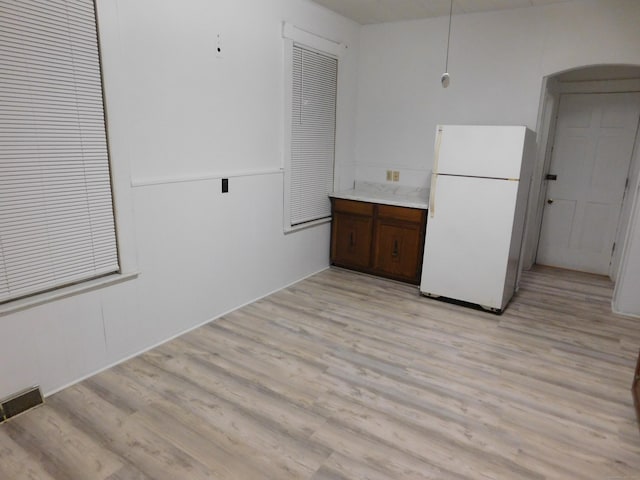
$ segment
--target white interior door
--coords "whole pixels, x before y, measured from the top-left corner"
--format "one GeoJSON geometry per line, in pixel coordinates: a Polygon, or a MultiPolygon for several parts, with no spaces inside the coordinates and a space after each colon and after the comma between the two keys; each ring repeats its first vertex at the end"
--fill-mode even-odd
{"type": "Polygon", "coordinates": [[[556,180],[548,180],[546,201],[537,255],[537,263],[599,274],[609,274],[613,248],[640,115],[640,93],[615,93],[611,94],[567,94],[561,95],[554,144],[549,173],[558,176],[556,180]]]}

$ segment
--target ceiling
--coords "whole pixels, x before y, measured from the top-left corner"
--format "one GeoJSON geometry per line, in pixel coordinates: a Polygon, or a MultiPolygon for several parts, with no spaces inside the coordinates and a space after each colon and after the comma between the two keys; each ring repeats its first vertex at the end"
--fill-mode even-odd
{"type": "MultiPolygon", "coordinates": [[[[449,15],[450,0],[312,0],[362,25],[435,17],[449,15]]],[[[478,12],[537,6],[563,2],[571,0],[453,0],[453,14],[478,12]]]]}

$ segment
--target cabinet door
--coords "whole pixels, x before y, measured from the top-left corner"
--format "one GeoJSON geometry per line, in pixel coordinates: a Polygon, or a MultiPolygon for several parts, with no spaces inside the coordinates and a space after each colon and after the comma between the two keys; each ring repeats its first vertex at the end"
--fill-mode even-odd
{"type": "Polygon", "coordinates": [[[349,214],[339,212],[335,212],[333,217],[332,234],[332,263],[339,265],[366,268],[370,265],[373,218],[349,214]]]}
{"type": "Polygon", "coordinates": [[[402,224],[379,219],[377,223],[374,262],[374,269],[390,276],[396,277],[417,283],[420,275],[419,269],[421,257],[421,238],[422,230],[420,225],[412,224],[402,224]]]}

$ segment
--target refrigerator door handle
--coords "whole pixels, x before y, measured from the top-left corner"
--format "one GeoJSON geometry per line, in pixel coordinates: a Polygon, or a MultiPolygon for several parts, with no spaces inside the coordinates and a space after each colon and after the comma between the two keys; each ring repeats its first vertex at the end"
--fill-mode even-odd
{"type": "Polygon", "coordinates": [[[428,204],[429,214],[430,218],[434,218],[435,214],[435,198],[437,178],[438,174],[436,173],[432,173],[430,191],[429,206],[428,204]]]}
{"type": "Polygon", "coordinates": [[[442,126],[438,126],[435,140],[434,159],[433,169],[432,173],[430,190],[429,209],[429,214],[430,218],[434,218],[435,214],[435,202],[436,182],[438,174],[438,164],[440,152],[441,142],[443,129],[442,126]]]}

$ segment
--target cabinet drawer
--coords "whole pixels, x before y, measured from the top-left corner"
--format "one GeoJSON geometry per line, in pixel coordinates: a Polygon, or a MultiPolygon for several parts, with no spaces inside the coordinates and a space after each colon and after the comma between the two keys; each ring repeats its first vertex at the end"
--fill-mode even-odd
{"type": "Polygon", "coordinates": [[[410,222],[421,223],[424,215],[424,210],[412,208],[384,205],[378,205],[378,216],[380,217],[398,220],[408,221],[410,222]]]}
{"type": "Polygon", "coordinates": [[[341,199],[334,199],[334,205],[333,203],[334,210],[340,212],[357,214],[362,215],[372,216],[373,214],[374,205],[370,203],[364,202],[341,199]]]}

